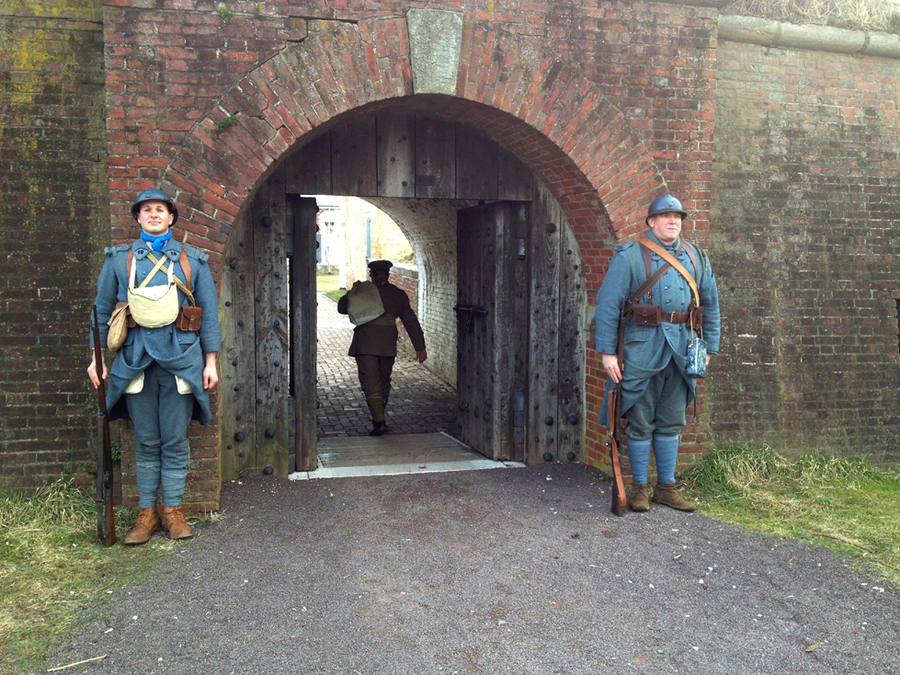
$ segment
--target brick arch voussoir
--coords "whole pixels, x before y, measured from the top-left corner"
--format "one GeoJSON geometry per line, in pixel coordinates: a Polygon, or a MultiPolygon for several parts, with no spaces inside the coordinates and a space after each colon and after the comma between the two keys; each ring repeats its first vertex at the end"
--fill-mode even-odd
{"type": "Polygon", "coordinates": [[[162,187],[173,190],[185,220],[193,226],[188,241],[209,251],[214,264],[219,262],[232,225],[244,209],[253,190],[285,155],[309,132],[337,117],[368,104],[413,94],[405,19],[389,18],[356,23],[318,22],[307,39],[296,45],[289,45],[271,59],[248,73],[203,114],[181,143],[162,180],[162,187]]]}
{"type": "MultiPolygon", "coordinates": [[[[163,184],[178,191],[177,198],[194,228],[192,240],[219,258],[232,223],[238,218],[255,186],[304,136],[327,122],[368,104],[414,95],[405,19],[396,17],[373,19],[357,23],[317,22],[307,40],[287,47],[243,77],[204,114],[187,135],[165,173],[163,184]]],[[[617,238],[626,238],[640,230],[647,196],[666,184],[647,146],[612,101],[577,68],[523,37],[482,24],[468,23],[464,27],[456,97],[481,104],[479,113],[468,109],[464,122],[485,130],[532,167],[559,200],[576,231],[589,239],[596,238],[597,218],[607,216],[617,238]]]]}
{"type": "Polygon", "coordinates": [[[648,195],[664,189],[665,181],[647,145],[610,98],[575,66],[564,61],[552,52],[516,35],[482,24],[469,24],[464,28],[456,96],[505,112],[538,134],[528,133],[514,123],[499,124],[491,134],[527,162],[560,202],[577,231],[586,218],[596,227],[597,208],[607,213],[617,238],[626,238],[641,230],[648,195]],[[565,161],[553,161],[554,153],[550,146],[554,146],[565,161]],[[571,211],[565,207],[571,201],[579,206],[571,211]]]}

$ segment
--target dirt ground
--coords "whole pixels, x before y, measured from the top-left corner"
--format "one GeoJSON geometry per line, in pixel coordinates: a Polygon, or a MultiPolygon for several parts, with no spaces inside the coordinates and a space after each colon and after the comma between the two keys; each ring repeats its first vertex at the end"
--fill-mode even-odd
{"type": "Polygon", "coordinates": [[[656,507],[644,514],[610,515],[608,489],[599,472],[583,465],[549,464],[523,468],[436,474],[292,481],[273,477],[254,477],[224,486],[222,519],[201,527],[139,585],[115,591],[104,605],[93,609],[81,633],[55,647],[44,669],[106,654],[80,670],[89,673],[382,674],[468,674],[723,673],[900,674],[900,595],[822,548],[746,533],[703,516],[656,507]]]}

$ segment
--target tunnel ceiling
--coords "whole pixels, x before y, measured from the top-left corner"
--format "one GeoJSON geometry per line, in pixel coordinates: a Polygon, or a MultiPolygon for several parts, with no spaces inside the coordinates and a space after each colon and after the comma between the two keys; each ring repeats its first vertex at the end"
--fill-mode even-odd
{"type": "Polygon", "coordinates": [[[475,200],[443,200],[400,198],[366,198],[364,200],[387,214],[398,226],[413,248],[418,257],[423,253],[425,259],[437,253],[437,249],[451,245],[455,251],[456,229],[456,214],[458,210],[477,204],[475,200]]]}

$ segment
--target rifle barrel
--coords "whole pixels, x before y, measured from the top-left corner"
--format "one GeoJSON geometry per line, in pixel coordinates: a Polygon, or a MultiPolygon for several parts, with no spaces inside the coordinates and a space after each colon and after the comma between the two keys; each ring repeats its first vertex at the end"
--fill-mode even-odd
{"type": "Polygon", "coordinates": [[[103,375],[104,362],[100,340],[99,323],[96,305],[94,305],[91,324],[94,347],[94,360],[99,383],[97,388],[99,403],[97,417],[97,476],[95,486],[95,500],[97,504],[97,529],[98,537],[107,547],[116,543],[116,536],[112,501],[113,483],[113,465],[108,413],[103,375]]]}

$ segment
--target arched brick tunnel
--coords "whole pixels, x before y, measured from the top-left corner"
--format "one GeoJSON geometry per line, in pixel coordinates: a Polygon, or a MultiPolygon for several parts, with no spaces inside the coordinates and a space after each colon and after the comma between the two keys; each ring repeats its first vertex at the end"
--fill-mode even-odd
{"type": "MultiPolygon", "coordinates": [[[[390,198],[365,198],[366,202],[382,211],[397,224],[415,254],[417,265],[416,273],[395,272],[393,281],[407,289],[427,337],[428,361],[425,368],[416,363],[412,357],[401,350],[394,368],[392,397],[388,412],[392,433],[415,434],[439,431],[454,434],[456,425],[456,325],[452,310],[456,300],[456,215],[458,210],[475,204],[476,200],[445,200],[390,198]]],[[[317,431],[319,440],[336,437],[365,435],[370,427],[369,415],[358,383],[354,360],[347,355],[353,327],[347,317],[336,313],[336,303],[320,294],[317,315],[317,431]]]]}
{"type": "Polygon", "coordinates": [[[367,198],[366,200],[383,211],[395,221],[413,249],[418,265],[419,318],[428,338],[429,368],[455,386],[456,380],[456,322],[452,308],[457,302],[457,238],[456,227],[457,211],[477,204],[477,200],[444,200],[385,198],[367,198]]]}

